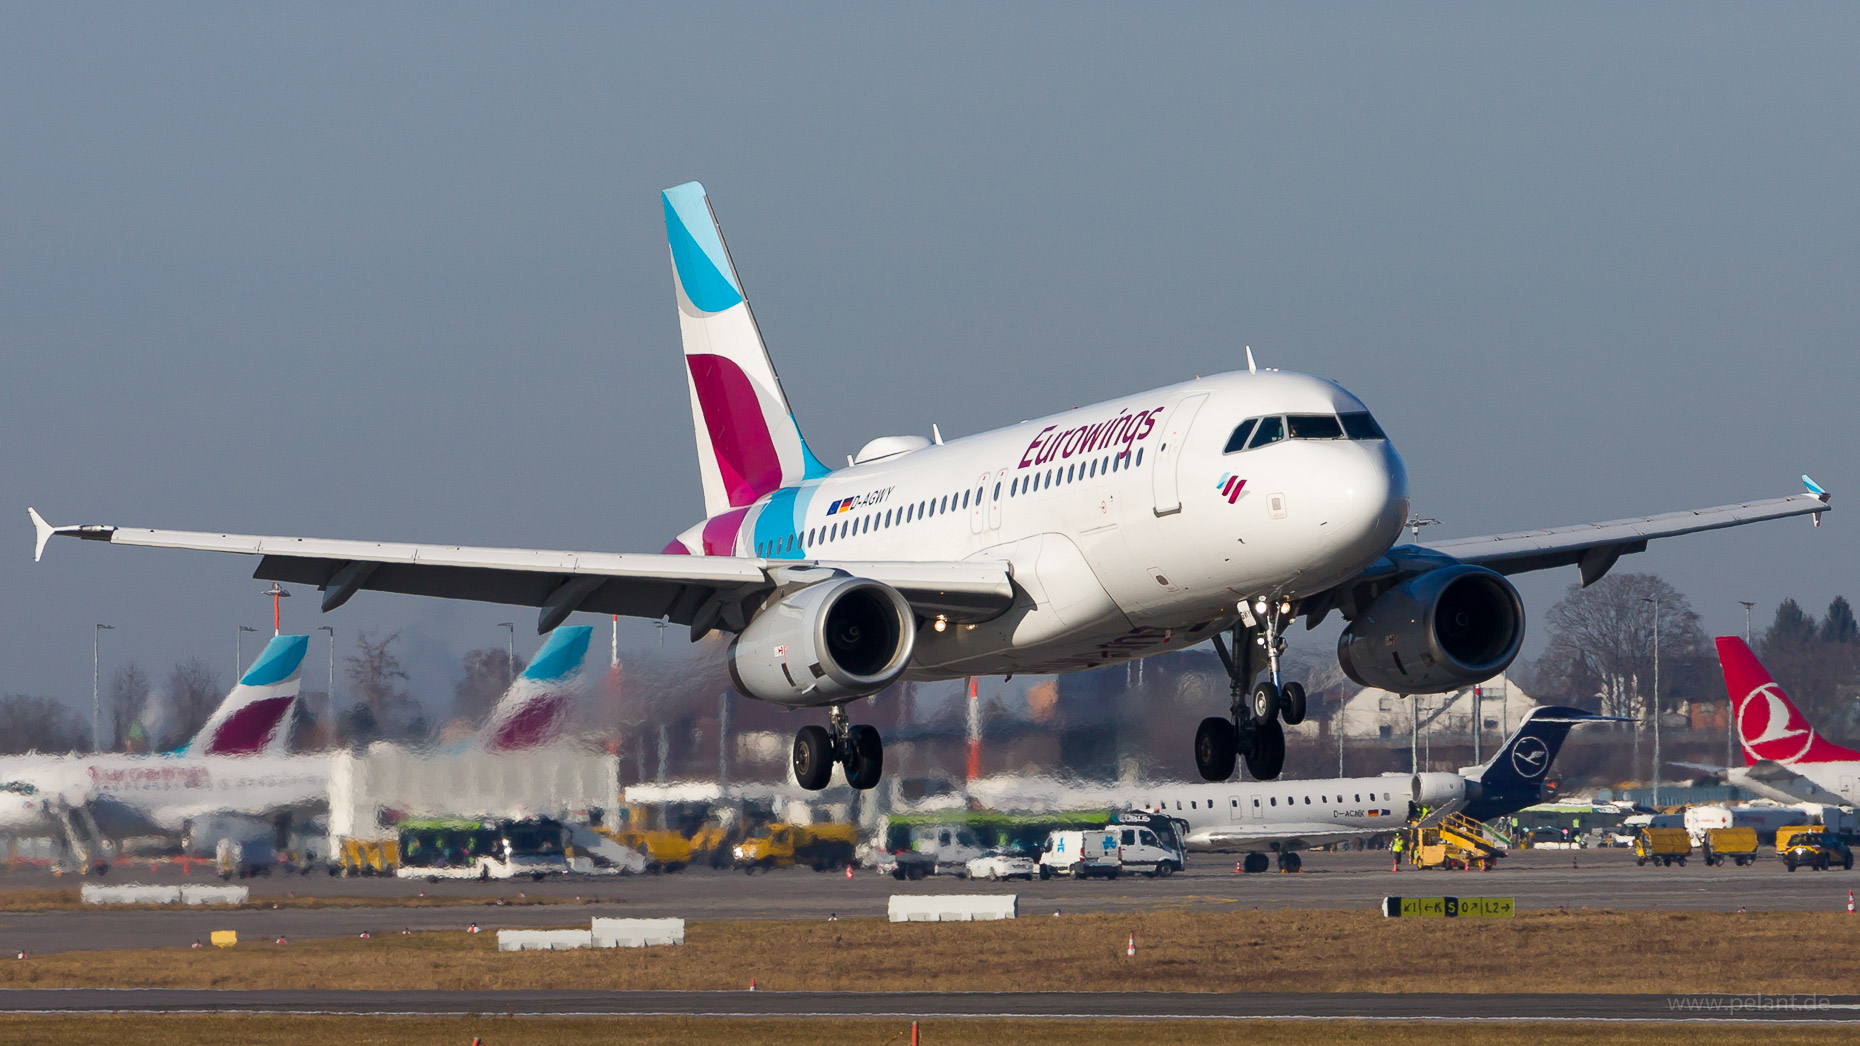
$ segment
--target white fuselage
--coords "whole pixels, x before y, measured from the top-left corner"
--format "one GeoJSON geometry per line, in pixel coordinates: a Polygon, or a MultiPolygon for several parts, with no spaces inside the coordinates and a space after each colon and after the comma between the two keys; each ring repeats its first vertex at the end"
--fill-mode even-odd
{"type": "Polygon", "coordinates": [[[0,782],[30,785],[33,793],[27,796],[17,789],[0,792],[0,831],[17,833],[55,827],[58,800],[72,808],[110,800],[161,832],[179,833],[189,821],[204,815],[229,813],[264,815],[321,804],[327,800],[331,761],[328,755],[278,756],[188,756],[104,754],[30,757],[0,761],[0,782]]]}
{"type": "Polygon", "coordinates": [[[1837,803],[1843,805],[1860,805],[1860,761],[1830,761],[1826,762],[1803,762],[1784,764],[1788,773],[1806,780],[1813,787],[1807,788],[1799,787],[1800,782],[1766,780],[1759,774],[1753,774],[1751,767],[1736,767],[1726,772],[1727,783],[1749,790],[1760,797],[1787,803],[1837,803]]]}
{"type": "Polygon", "coordinates": [[[1362,403],[1332,381],[1270,370],[1216,375],[854,465],[776,492],[731,516],[716,517],[680,537],[695,552],[805,561],[1006,560],[1020,596],[1011,611],[987,622],[921,630],[908,678],[1080,669],[1199,643],[1235,618],[1242,600],[1296,598],[1323,591],[1375,562],[1396,540],[1408,511],[1407,479],[1401,459],[1386,439],[1288,439],[1252,449],[1225,451],[1237,424],[1252,417],[1362,413],[1362,403]]]}
{"type": "Polygon", "coordinates": [[[1362,835],[1366,831],[1395,831],[1406,825],[1412,794],[1411,779],[1404,774],[1375,777],[1273,782],[1237,782],[1159,787],[1133,804],[1139,809],[1185,819],[1189,826],[1185,841],[1191,851],[1240,851],[1269,849],[1264,840],[1282,834],[1309,846],[1362,835]],[[1260,842],[1245,841],[1243,834],[1259,834],[1260,842]]]}

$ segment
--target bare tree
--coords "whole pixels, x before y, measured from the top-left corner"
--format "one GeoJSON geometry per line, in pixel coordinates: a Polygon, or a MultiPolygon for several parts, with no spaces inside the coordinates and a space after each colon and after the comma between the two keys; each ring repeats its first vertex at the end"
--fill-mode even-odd
{"type": "Polygon", "coordinates": [[[401,635],[396,631],[378,639],[368,632],[358,633],[355,653],[346,658],[346,676],[351,692],[360,704],[367,706],[377,722],[383,721],[388,713],[398,705],[411,699],[404,684],[409,677],[392,648],[401,635]]]}
{"type": "Polygon", "coordinates": [[[1658,600],[1662,684],[1657,706],[1668,710],[1678,705],[1681,690],[1672,683],[1697,675],[1688,662],[1697,661],[1705,645],[1698,618],[1685,596],[1655,574],[1617,572],[1586,588],[1576,586],[1545,615],[1551,635],[1534,674],[1537,683],[1558,688],[1565,696],[1600,704],[1603,713],[1646,719],[1654,704],[1652,668],[1654,650],[1653,611],[1648,599],[1658,600]]]}
{"type": "Polygon", "coordinates": [[[169,737],[164,739],[162,747],[169,748],[194,736],[205,723],[227,692],[217,671],[203,658],[195,655],[174,666],[169,676],[166,688],[172,708],[172,720],[169,737]]]}
{"type": "Polygon", "coordinates": [[[115,670],[110,681],[108,695],[108,713],[112,732],[113,748],[120,750],[130,738],[146,704],[151,688],[151,680],[136,662],[132,661],[115,670]]]}
{"type": "Polygon", "coordinates": [[[87,745],[85,725],[76,714],[55,699],[23,694],[9,694],[0,698],[0,754],[20,754],[28,752],[65,752],[77,750],[87,745]]]}
{"type": "Polygon", "coordinates": [[[468,651],[463,657],[463,675],[454,688],[457,713],[478,722],[482,721],[512,681],[527,665],[520,655],[512,662],[503,648],[485,648],[468,651]]]}

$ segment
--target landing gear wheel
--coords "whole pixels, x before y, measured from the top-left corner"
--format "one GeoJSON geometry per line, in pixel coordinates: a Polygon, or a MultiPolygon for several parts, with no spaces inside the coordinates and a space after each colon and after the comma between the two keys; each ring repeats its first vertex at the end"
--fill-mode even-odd
{"type": "Polygon", "coordinates": [[[1254,725],[1251,744],[1246,756],[1247,769],[1257,780],[1266,781],[1276,779],[1282,770],[1285,756],[1285,740],[1283,730],[1276,719],[1264,719],[1254,725]]]}
{"type": "Polygon", "coordinates": [[[857,725],[851,727],[848,734],[848,756],[844,766],[848,783],[855,789],[867,790],[877,785],[882,775],[883,765],[883,754],[882,741],[876,728],[869,725],[857,725]]]}
{"type": "Polygon", "coordinates": [[[797,730],[792,755],[792,767],[797,782],[801,788],[811,791],[823,790],[829,784],[833,765],[831,740],[826,729],[817,725],[810,725],[797,730]]]}
{"type": "Polygon", "coordinates": [[[1236,765],[1238,741],[1237,731],[1233,723],[1225,717],[1208,717],[1201,722],[1196,735],[1194,751],[1197,769],[1205,781],[1225,781],[1232,778],[1236,765]]]}
{"type": "Polygon", "coordinates": [[[1297,853],[1288,851],[1279,853],[1278,858],[1279,871],[1286,873],[1296,873],[1300,871],[1302,866],[1301,856],[1297,853]]]}
{"type": "Polygon", "coordinates": [[[1307,709],[1307,698],[1305,690],[1302,685],[1296,682],[1285,683],[1280,691],[1281,701],[1280,715],[1285,725],[1296,726],[1304,720],[1307,709]]]}
{"type": "Polygon", "coordinates": [[[1281,692],[1270,680],[1261,682],[1254,687],[1250,696],[1250,709],[1255,720],[1262,722],[1271,722],[1277,719],[1281,705],[1281,692]]]}
{"type": "Polygon", "coordinates": [[[1269,861],[1265,853],[1254,852],[1248,854],[1244,859],[1242,866],[1245,873],[1250,874],[1260,874],[1268,869],[1269,861]]]}

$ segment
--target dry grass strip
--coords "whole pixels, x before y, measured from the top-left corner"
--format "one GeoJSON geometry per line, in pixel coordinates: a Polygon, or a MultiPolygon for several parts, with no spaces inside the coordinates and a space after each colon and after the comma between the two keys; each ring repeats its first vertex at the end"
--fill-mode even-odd
{"type": "Polygon", "coordinates": [[[766,990],[1027,990],[1268,992],[1313,991],[1611,992],[1632,993],[1853,992],[1860,983],[1859,918],[1838,914],[1572,911],[1522,914],[1511,920],[1390,920],[1365,911],[1293,911],[1035,916],[993,923],[899,924],[864,919],[833,922],[759,921],[691,923],[683,947],[498,954],[493,933],[437,932],[291,942],[245,941],[233,949],[100,951],[0,959],[0,987],[103,987],[401,989],[738,990],[754,979],[766,990]],[[1127,934],[1137,937],[1138,957],[1124,956],[1127,934]]]}

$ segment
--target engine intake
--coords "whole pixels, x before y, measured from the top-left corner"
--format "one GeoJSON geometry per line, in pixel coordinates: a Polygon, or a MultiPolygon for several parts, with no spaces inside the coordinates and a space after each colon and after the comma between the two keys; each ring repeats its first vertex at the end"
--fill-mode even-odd
{"type": "Polygon", "coordinates": [[[795,706],[829,705],[877,692],[897,679],[909,662],[915,643],[915,616],[908,602],[893,587],[864,578],[838,578],[803,587],[764,607],[732,643],[727,658],[733,686],[744,696],[795,706]]]}
{"type": "Polygon", "coordinates": [[[1339,636],[1338,659],[1347,676],[1360,685],[1406,694],[1446,692],[1483,681],[1507,668],[1518,654],[1524,631],[1524,613],[1520,597],[1505,577],[1483,567],[1461,564],[1432,570],[1384,592],[1339,636]]]}

